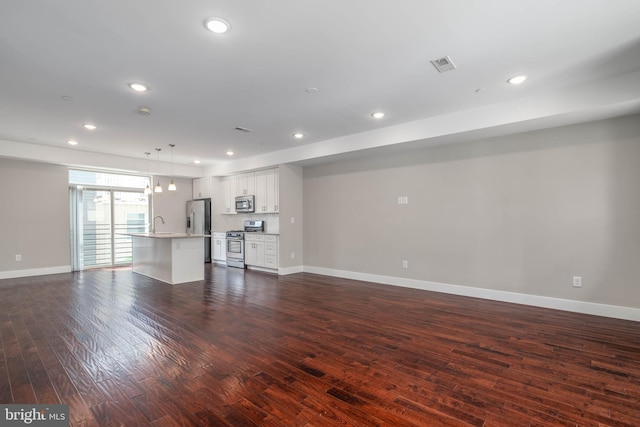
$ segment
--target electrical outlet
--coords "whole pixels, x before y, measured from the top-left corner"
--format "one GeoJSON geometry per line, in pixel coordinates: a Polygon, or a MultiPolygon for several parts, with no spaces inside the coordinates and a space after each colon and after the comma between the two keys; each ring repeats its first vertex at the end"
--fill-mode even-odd
{"type": "Polygon", "coordinates": [[[295,222],[295,217],[291,217],[290,222],[292,224],[296,223],[295,222]]]}
{"type": "Polygon", "coordinates": [[[403,200],[403,204],[408,204],[408,196],[403,196],[402,199],[403,200]]]}
{"type": "Polygon", "coordinates": [[[406,269],[407,267],[408,269],[408,260],[403,260],[402,263],[402,267],[406,269]]]}
{"type": "Polygon", "coordinates": [[[15,260],[19,262],[22,261],[22,255],[20,254],[16,254],[15,256],[15,260]]]}
{"type": "Polygon", "coordinates": [[[582,278],[578,276],[573,276],[572,286],[575,287],[582,287],[582,278]]]}
{"type": "Polygon", "coordinates": [[[291,252],[290,257],[291,259],[295,259],[295,252],[291,252]]]}

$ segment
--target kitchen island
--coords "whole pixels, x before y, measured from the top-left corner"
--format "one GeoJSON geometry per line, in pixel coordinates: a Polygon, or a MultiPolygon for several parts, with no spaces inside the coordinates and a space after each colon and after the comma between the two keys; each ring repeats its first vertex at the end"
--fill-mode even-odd
{"type": "Polygon", "coordinates": [[[167,232],[157,232],[155,233],[127,233],[123,235],[132,236],[132,246],[133,250],[132,265],[133,272],[147,276],[173,285],[176,284],[204,280],[204,241],[205,235],[167,232]]]}

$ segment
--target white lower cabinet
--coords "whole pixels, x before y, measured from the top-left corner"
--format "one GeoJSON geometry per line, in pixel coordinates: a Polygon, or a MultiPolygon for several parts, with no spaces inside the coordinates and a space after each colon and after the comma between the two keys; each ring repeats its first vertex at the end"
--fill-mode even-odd
{"type": "Polygon", "coordinates": [[[265,267],[269,268],[278,269],[278,236],[265,236],[265,257],[264,259],[265,267]]]}
{"type": "Polygon", "coordinates": [[[212,255],[213,261],[226,262],[226,234],[223,232],[214,232],[212,238],[212,255]]]}
{"type": "Polygon", "coordinates": [[[274,269],[278,268],[278,235],[258,234],[253,234],[245,233],[245,265],[274,269]]]}

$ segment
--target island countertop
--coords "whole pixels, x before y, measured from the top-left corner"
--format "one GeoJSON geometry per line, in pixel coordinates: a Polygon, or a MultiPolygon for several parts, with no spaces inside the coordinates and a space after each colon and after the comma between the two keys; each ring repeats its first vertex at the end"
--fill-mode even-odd
{"type": "Polygon", "coordinates": [[[119,234],[128,236],[137,237],[142,237],[160,239],[186,238],[196,238],[211,237],[210,235],[200,234],[193,234],[173,232],[156,232],[154,233],[148,232],[144,233],[119,233],[119,234]]]}

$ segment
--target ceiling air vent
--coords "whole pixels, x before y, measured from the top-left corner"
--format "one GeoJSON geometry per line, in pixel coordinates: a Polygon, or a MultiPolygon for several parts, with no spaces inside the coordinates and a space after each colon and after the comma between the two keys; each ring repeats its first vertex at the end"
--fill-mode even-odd
{"type": "Polygon", "coordinates": [[[455,65],[453,62],[450,57],[446,56],[445,57],[433,60],[431,62],[437,70],[441,73],[453,70],[457,67],[455,65]]]}
{"type": "Polygon", "coordinates": [[[247,128],[238,126],[236,127],[235,128],[236,131],[245,132],[252,132],[252,129],[247,128]]]}

